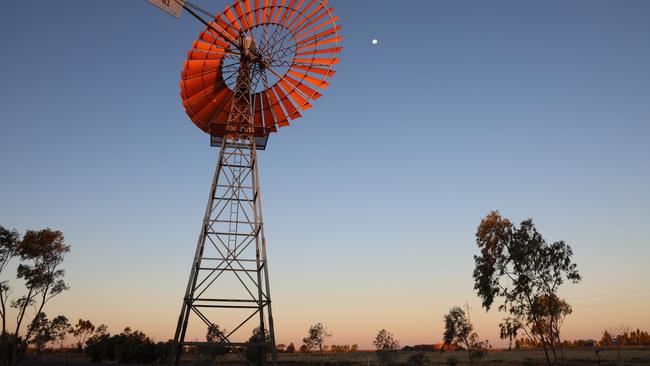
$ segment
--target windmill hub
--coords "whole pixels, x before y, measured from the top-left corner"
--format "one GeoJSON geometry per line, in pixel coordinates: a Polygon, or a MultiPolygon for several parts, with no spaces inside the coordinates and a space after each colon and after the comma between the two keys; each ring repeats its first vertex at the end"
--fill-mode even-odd
{"type": "Polygon", "coordinates": [[[243,56],[247,59],[251,61],[256,61],[260,59],[260,55],[257,49],[257,45],[255,39],[252,35],[245,35],[247,36],[242,35],[240,38],[241,40],[240,49],[243,56]]]}

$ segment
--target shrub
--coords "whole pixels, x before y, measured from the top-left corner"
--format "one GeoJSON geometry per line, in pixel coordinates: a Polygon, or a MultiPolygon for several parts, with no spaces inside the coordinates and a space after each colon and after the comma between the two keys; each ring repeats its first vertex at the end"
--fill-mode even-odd
{"type": "Polygon", "coordinates": [[[373,343],[376,348],[376,353],[380,364],[386,366],[394,365],[396,363],[399,347],[399,343],[392,333],[382,328],[378,333],[373,343]]]}
{"type": "Polygon", "coordinates": [[[292,342],[287,346],[286,351],[288,353],[295,353],[296,349],[295,350],[295,346],[293,342],[292,342]]]}
{"type": "Polygon", "coordinates": [[[107,333],[99,334],[88,339],[86,349],[86,354],[90,357],[92,362],[100,363],[106,359],[112,361],[123,363],[149,364],[158,361],[163,361],[161,354],[164,350],[168,350],[169,343],[160,343],[156,344],[142,332],[138,331],[132,331],[127,327],[121,334],[110,337],[107,333]]]}
{"type": "Polygon", "coordinates": [[[263,364],[263,360],[265,359],[267,348],[266,350],[266,346],[261,346],[261,344],[267,344],[271,342],[270,335],[266,332],[262,333],[259,327],[258,327],[253,330],[253,333],[249,339],[248,344],[246,348],[246,357],[249,362],[254,365],[263,364]]]}
{"type": "Polygon", "coordinates": [[[421,366],[426,364],[430,362],[429,358],[425,355],[422,353],[418,353],[411,355],[407,360],[407,366],[421,366]]]}

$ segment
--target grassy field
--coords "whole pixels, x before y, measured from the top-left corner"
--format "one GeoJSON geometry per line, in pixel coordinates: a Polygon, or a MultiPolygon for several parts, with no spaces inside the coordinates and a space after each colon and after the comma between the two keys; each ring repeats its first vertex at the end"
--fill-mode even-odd
{"type": "MultiPolygon", "coordinates": [[[[592,350],[565,350],[566,365],[598,365],[598,356],[601,365],[618,365],[620,360],[626,365],[650,365],[650,350],[624,350],[618,356],[616,351],[601,351],[598,355],[592,350]]],[[[484,365],[545,365],[545,357],[543,351],[491,351],[479,364],[484,365]]],[[[323,361],[329,365],[352,365],[356,366],[365,365],[378,365],[377,358],[373,352],[356,352],[358,353],[332,354],[323,354],[323,361]]],[[[470,365],[466,353],[460,352],[424,352],[430,361],[429,365],[448,365],[448,358],[454,358],[458,361],[458,365],[470,365]]],[[[316,354],[280,354],[279,363],[285,365],[320,365],[320,357],[316,354]]],[[[416,352],[399,352],[398,365],[406,365],[407,359],[416,352]]]]}
{"type": "MultiPolygon", "coordinates": [[[[619,355],[614,349],[599,352],[600,364],[595,352],[591,350],[567,350],[564,355],[567,361],[561,365],[650,365],[650,350],[622,350],[619,355]]],[[[480,363],[480,365],[497,365],[501,366],[528,365],[545,365],[543,351],[491,351],[480,363]]],[[[322,358],[323,364],[329,366],[356,366],[379,365],[374,352],[361,352],[351,353],[325,353],[322,358]]],[[[317,354],[296,353],[292,354],[279,354],[279,366],[314,366],[321,365],[321,357],[317,354]]],[[[457,359],[457,365],[470,365],[465,352],[423,352],[431,361],[426,365],[447,365],[450,357],[457,359]]],[[[68,355],[64,365],[70,366],[95,365],[88,362],[87,358],[82,355],[68,355]]],[[[64,366],[62,356],[58,354],[47,355],[45,365],[52,366],[64,366]]],[[[226,359],[217,360],[213,365],[240,365],[230,354],[226,359]]],[[[406,365],[407,358],[418,352],[399,352],[398,365],[406,365]]],[[[40,365],[35,360],[25,360],[22,365],[40,365]]],[[[193,364],[192,362],[182,363],[188,366],[193,364]]]]}

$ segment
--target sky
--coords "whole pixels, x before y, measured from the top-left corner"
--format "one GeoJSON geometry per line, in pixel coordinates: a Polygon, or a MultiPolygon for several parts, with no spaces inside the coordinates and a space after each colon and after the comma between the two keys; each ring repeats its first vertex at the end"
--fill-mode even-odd
{"type": "MultiPolygon", "coordinates": [[[[650,330],[649,237],[650,201],[650,2],[642,0],[510,1],[330,1],[343,26],[344,49],[332,84],[304,117],[270,137],[268,149],[260,154],[260,170],[277,342],[299,344],[311,324],[322,321],[332,333],[331,344],[357,344],[368,349],[379,328],[393,332],[402,345],[441,342],[443,327],[442,316],[451,306],[468,304],[478,334],[499,346],[497,325],[503,316],[494,309],[486,313],[472,287],[473,256],[477,251],[474,235],[481,218],[494,209],[516,223],[530,217],[548,241],[564,240],[571,245],[583,282],[564,285],[560,292],[575,308],[563,326],[565,338],[598,338],[603,330],[624,326],[650,330]]],[[[45,312],[107,324],[111,333],[130,326],[163,341],[173,336],[218,151],[210,147],[208,137],[190,122],[181,105],[178,86],[184,58],[202,25],[187,15],[178,21],[143,1],[23,1],[4,3],[0,27],[0,71],[0,225],[21,231],[49,227],[63,231],[72,250],[63,264],[71,290],[51,301],[45,312]]],[[[195,1],[213,13],[226,6],[223,0],[195,1]]]]}

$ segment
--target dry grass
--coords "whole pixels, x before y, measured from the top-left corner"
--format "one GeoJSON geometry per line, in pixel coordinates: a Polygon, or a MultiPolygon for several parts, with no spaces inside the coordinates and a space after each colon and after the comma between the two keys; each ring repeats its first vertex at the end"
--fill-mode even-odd
{"type": "MultiPolygon", "coordinates": [[[[322,363],[327,366],[379,366],[375,353],[362,351],[353,353],[325,353],[322,358],[316,353],[299,353],[289,354],[285,353],[279,354],[279,366],[318,366],[322,363]]],[[[600,351],[600,365],[596,354],[593,350],[569,350],[565,351],[566,362],[561,364],[574,366],[581,365],[599,365],[605,366],[624,365],[629,366],[650,365],[650,349],[645,350],[622,350],[619,356],[615,350],[600,351]]],[[[511,366],[520,365],[545,365],[544,353],[540,351],[491,351],[478,365],[486,365],[511,366]]],[[[431,362],[426,365],[447,365],[450,357],[457,359],[459,365],[469,365],[466,353],[458,350],[458,352],[424,352],[431,362]]],[[[75,354],[67,356],[66,366],[96,365],[89,362],[84,355],[75,354]]],[[[60,354],[51,354],[46,356],[45,366],[63,366],[63,361],[60,354]]],[[[413,351],[409,352],[400,352],[397,365],[404,366],[408,357],[419,352],[413,351]]],[[[225,360],[219,360],[214,365],[240,365],[230,354],[225,360]]],[[[22,365],[36,365],[37,363],[26,360],[22,365]]]]}
{"type": "MultiPolygon", "coordinates": [[[[502,366],[519,365],[545,365],[544,351],[491,351],[481,360],[480,365],[498,365],[502,366]]],[[[619,359],[627,366],[642,365],[650,365],[650,350],[624,350],[618,357],[617,351],[600,351],[600,365],[619,365],[619,359]]],[[[323,362],[329,366],[357,366],[378,365],[377,358],[373,352],[358,352],[356,353],[327,353],[323,355],[323,362]]],[[[599,365],[596,353],[592,350],[565,350],[566,365],[599,365]]],[[[457,359],[459,365],[469,365],[468,359],[465,352],[459,351],[457,352],[424,352],[431,362],[427,365],[447,365],[450,357],[457,359]]],[[[316,354],[279,354],[279,365],[320,365],[320,356],[316,354]]],[[[408,357],[418,352],[412,351],[410,352],[399,352],[398,365],[405,365],[408,357]]]]}

